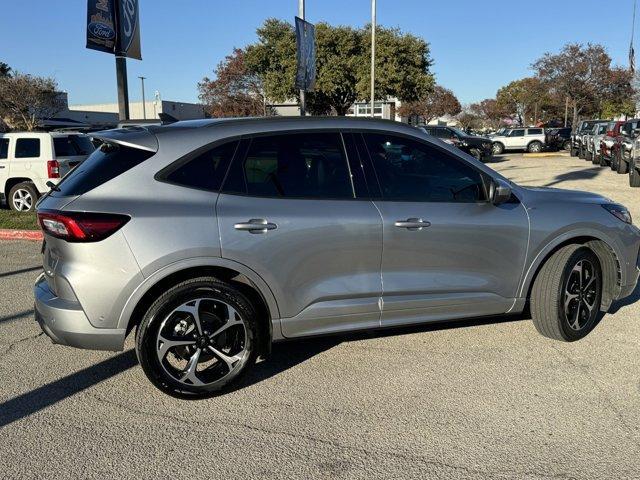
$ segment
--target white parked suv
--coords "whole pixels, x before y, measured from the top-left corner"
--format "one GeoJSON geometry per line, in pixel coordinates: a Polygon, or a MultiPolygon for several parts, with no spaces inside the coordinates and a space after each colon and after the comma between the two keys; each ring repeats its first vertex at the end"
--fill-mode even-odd
{"type": "Polygon", "coordinates": [[[509,150],[525,150],[532,153],[541,152],[545,145],[545,133],[543,128],[534,127],[528,128],[515,128],[510,130],[505,134],[492,137],[492,150],[494,155],[498,155],[509,150]]]}
{"type": "Polygon", "coordinates": [[[0,134],[0,199],[5,200],[11,209],[21,211],[30,211],[35,209],[35,204],[39,196],[50,190],[46,182],[56,182],[72,168],[83,161],[95,148],[92,143],[89,136],[79,133],[16,132],[0,134]]]}

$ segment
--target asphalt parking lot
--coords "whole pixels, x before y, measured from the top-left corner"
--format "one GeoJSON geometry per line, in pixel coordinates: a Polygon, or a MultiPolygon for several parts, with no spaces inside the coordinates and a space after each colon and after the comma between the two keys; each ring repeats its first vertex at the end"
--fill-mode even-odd
{"type": "MultiPolygon", "coordinates": [[[[137,363],[130,338],[124,353],[93,352],[52,345],[33,320],[31,285],[40,268],[39,244],[26,242],[1,242],[0,247],[0,478],[349,478],[640,478],[640,302],[640,290],[613,309],[587,339],[568,345],[541,338],[527,318],[498,318],[278,344],[269,362],[261,362],[239,390],[224,396],[197,402],[180,401],[159,393],[146,379],[137,363]]],[[[506,154],[489,165],[523,185],[539,185],[595,191],[627,205],[636,219],[640,220],[640,189],[629,189],[626,177],[578,159],[561,156],[535,158],[506,154]]]]}

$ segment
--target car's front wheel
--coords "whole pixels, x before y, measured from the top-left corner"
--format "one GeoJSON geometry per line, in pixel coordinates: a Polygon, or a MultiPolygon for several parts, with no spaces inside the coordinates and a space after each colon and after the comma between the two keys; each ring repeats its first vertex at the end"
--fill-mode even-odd
{"type": "Polygon", "coordinates": [[[588,248],[581,245],[572,244],[561,248],[549,258],[542,267],[535,280],[531,293],[530,303],[532,320],[538,332],[547,337],[563,341],[574,341],[583,338],[594,328],[599,313],[602,295],[603,281],[601,266],[597,256],[588,248]]]}
{"type": "Polygon", "coordinates": [[[622,153],[621,154],[619,160],[616,166],[616,172],[620,174],[626,174],[628,171],[628,163],[625,159],[622,153]]]}
{"type": "Polygon", "coordinates": [[[231,387],[256,362],[259,332],[256,311],[247,298],[235,288],[212,277],[201,277],[182,282],[168,290],[151,305],[136,332],[136,353],[146,375],[153,384],[165,393],[182,398],[201,398],[217,394],[231,387]]]}
{"type": "Polygon", "coordinates": [[[640,187],[640,173],[635,166],[631,165],[629,169],[629,183],[630,187],[640,187]]]}
{"type": "Polygon", "coordinates": [[[499,142],[495,142],[492,146],[492,153],[495,155],[499,155],[503,153],[504,151],[504,146],[503,144],[499,142]]]}

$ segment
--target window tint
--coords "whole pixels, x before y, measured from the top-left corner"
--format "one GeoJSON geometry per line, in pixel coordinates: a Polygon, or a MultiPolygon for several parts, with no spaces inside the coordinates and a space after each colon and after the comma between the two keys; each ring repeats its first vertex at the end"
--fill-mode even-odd
{"type": "Polygon", "coordinates": [[[353,198],[353,189],[340,135],[336,133],[301,133],[284,135],[257,137],[252,139],[246,155],[243,160],[234,162],[229,178],[224,187],[224,191],[260,196],[306,198],[327,198],[336,199],[353,198]]]}
{"type": "Polygon", "coordinates": [[[515,129],[511,131],[509,135],[511,137],[517,137],[524,136],[525,132],[524,129],[515,129]]]}
{"type": "Polygon", "coordinates": [[[34,138],[21,138],[23,139],[18,139],[16,143],[15,158],[25,158],[40,157],[40,139],[34,138]]]}
{"type": "Polygon", "coordinates": [[[453,137],[454,136],[452,132],[448,129],[444,128],[439,128],[435,130],[437,131],[436,135],[438,138],[442,138],[449,139],[453,137]]]}
{"type": "Polygon", "coordinates": [[[75,135],[68,135],[70,136],[56,137],[53,138],[55,155],[58,157],[74,156],[83,155],[88,155],[93,152],[95,148],[89,138],[90,137],[75,135]]]}
{"type": "Polygon", "coordinates": [[[177,168],[164,177],[167,181],[190,187],[214,191],[219,189],[229,163],[235,152],[238,142],[234,141],[216,147],[202,153],[177,168]]]}
{"type": "Polygon", "coordinates": [[[385,200],[409,201],[454,202],[470,203],[485,200],[486,196],[483,182],[480,173],[464,162],[436,148],[408,139],[380,134],[365,134],[365,139],[385,200]]]}
{"type": "Polygon", "coordinates": [[[0,138],[0,159],[6,159],[8,158],[8,154],[9,138],[0,138]]]}
{"type": "Polygon", "coordinates": [[[81,195],[114,178],[153,156],[153,152],[108,143],[104,143],[83,162],[64,177],[58,185],[59,191],[52,190],[50,196],[68,196],[81,195]]]}
{"type": "Polygon", "coordinates": [[[539,128],[531,128],[533,129],[528,129],[528,134],[531,135],[538,135],[543,133],[543,129],[539,128]]]}

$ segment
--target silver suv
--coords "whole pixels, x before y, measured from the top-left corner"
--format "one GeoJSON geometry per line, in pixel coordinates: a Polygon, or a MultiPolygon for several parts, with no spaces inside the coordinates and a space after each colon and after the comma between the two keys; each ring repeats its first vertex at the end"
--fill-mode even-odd
{"type": "Polygon", "coordinates": [[[36,317],[43,330],[56,343],[91,349],[122,350],[126,335],[135,329],[138,359],[151,382],[166,393],[183,397],[207,396],[230,388],[258,358],[268,356],[272,342],[308,336],[482,316],[521,313],[529,304],[535,327],[547,337],[571,342],[587,335],[615,300],[629,295],[637,283],[640,234],[624,207],[592,193],[517,186],[466,154],[404,124],[369,118],[284,118],[211,120],[108,131],[94,135],[105,143],[40,201],[36,212],[45,235],[44,271],[34,286],[36,317]]]}

